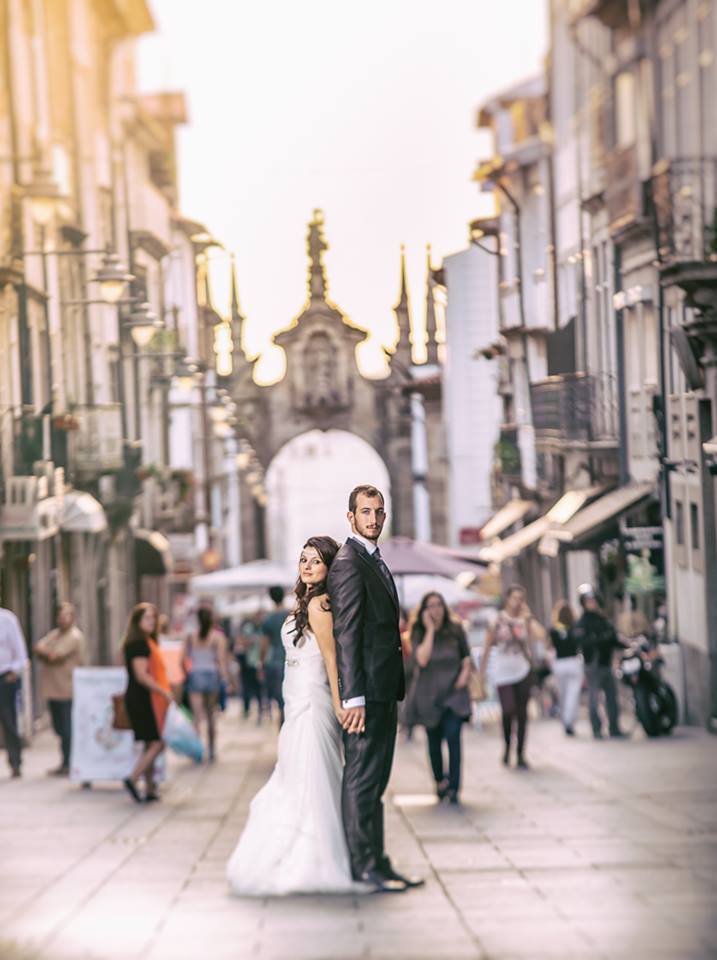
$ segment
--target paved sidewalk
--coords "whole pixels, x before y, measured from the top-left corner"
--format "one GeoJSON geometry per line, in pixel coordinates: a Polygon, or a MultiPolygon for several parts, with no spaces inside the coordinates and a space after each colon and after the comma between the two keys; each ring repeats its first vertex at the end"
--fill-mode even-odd
{"type": "Polygon", "coordinates": [[[137,808],[114,783],[87,790],[43,775],[57,758],[53,735],[43,733],[26,754],[24,780],[0,782],[0,958],[131,960],[225,960],[354,960],[358,958],[402,960],[540,960],[546,958],[621,960],[706,960],[717,956],[717,739],[697,730],[680,730],[671,739],[593,742],[585,724],[575,740],[566,739],[555,721],[533,723],[530,733],[531,772],[506,771],[498,761],[500,750],[495,731],[466,731],[464,805],[459,809],[433,804],[422,735],[398,748],[387,827],[390,852],[404,869],[427,876],[427,887],[396,896],[302,897],[270,901],[240,900],[227,895],[223,868],[243,826],[250,800],[272,769],[275,741],[273,730],[237,720],[234,707],[222,721],[218,764],[198,767],[173,758],[163,803],[137,808]]]}

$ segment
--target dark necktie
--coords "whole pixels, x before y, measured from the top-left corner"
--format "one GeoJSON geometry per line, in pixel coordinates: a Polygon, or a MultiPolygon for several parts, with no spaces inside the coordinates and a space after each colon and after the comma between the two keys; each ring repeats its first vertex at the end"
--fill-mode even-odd
{"type": "Polygon", "coordinates": [[[382,557],[378,548],[377,548],[373,554],[373,558],[376,563],[383,578],[386,582],[394,598],[397,598],[397,593],[394,579],[390,571],[382,557]]]}

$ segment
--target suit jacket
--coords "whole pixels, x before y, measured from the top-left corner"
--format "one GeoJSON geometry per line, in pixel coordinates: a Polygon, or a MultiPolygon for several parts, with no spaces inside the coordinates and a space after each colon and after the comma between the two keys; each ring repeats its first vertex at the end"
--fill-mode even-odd
{"type": "Polygon", "coordinates": [[[397,597],[381,573],[377,563],[357,540],[350,538],[341,548],[331,564],[328,577],[328,589],[334,621],[340,694],[343,701],[362,696],[368,701],[390,702],[404,699],[405,683],[399,625],[399,609],[397,597]]]}

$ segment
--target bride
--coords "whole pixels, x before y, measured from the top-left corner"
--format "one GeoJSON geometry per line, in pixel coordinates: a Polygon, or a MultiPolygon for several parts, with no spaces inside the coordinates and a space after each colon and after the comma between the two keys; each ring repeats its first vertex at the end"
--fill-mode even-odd
{"type": "Polygon", "coordinates": [[[295,610],[281,629],[286,655],[284,687],[285,721],[279,734],[277,762],[271,777],[252,801],[247,824],[227,867],[228,882],[234,893],[247,896],[275,896],[302,893],[337,893],[358,891],[359,885],[352,880],[341,810],[342,756],[340,742],[340,723],[344,714],[339,696],[333,621],[326,591],[327,572],[340,546],[330,537],[321,536],[308,539],[300,555],[295,610]]]}

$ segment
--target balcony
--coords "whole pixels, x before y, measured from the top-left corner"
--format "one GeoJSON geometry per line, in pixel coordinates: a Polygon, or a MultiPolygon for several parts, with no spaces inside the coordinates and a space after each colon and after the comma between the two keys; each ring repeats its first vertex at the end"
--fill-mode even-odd
{"type": "Polygon", "coordinates": [[[571,442],[600,442],[614,445],[617,435],[618,407],[615,380],[604,375],[594,376],[579,373],[551,377],[530,385],[533,423],[537,439],[552,439],[571,442]]]}
{"type": "Polygon", "coordinates": [[[68,460],[70,472],[76,477],[84,478],[121,470],[123,466],[123,448],[120,404],[112,403],[96,406],[75,408],[72,415],[75,425],[68,433],[68,460]]]}
{"type": "Polygon", "coordinates": [[[639,0],[639,4],[635,5],[629,0],[570,0],[569,5],[570,18],[573,23],[590,16],[595,17],[605,26],[611,29],[622,29],[630,26],[633,15],[632,8],[636,6],[639,15],[643,15],[656,5],[656,0],[639,0]]]}
{"type": "Polygon", "coordinates": [[[166,533],[192,533],[196,527],[195,494],[196,479],[193,471],[174,469],[164,484],[158,499],[159,507],[156,519],[159,526],[166,533]]]}
{"type": "Polygon", "coordinates": [[[653,173],[652,186],[658,241],[658,253],[663,271],[686,266],[690,269],[701,263],[717,277],[717,158],[703,157],[668,161],[658,164],[653,173]]]}
{"type": "Polygon", "coordinates": [[[612,150],[606,156],[605,200],[608,217],[609,231],[613,237],[636,225],[644,225],[647,221],[648,204],[646,187],[639,172],[637,148],[633,146],[612,150]]]}
{"type": "Polygon", "coordinates": [[[56,535],[59,529],[59,515],[57,498],[50,495],[47,476],[11,476],[7,482],[4,505],[0,509],[0,528],[2,532],[2,539],[6,541],[40,541],[56,535]]]}

